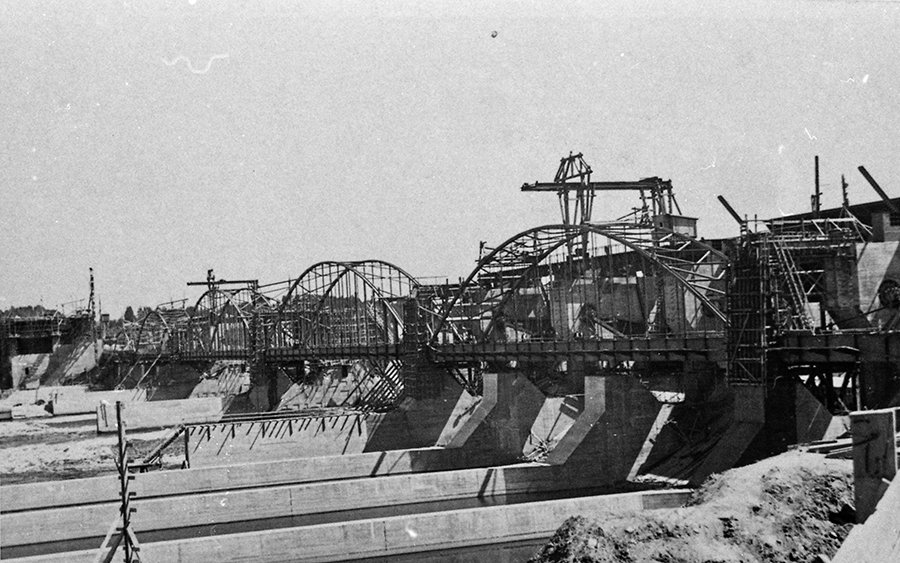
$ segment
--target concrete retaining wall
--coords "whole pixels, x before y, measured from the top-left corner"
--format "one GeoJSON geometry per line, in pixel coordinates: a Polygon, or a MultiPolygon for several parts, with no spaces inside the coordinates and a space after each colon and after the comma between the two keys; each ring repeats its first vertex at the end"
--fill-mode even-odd
{"type": "MultiPolygon", "coordinates": [[[[209,467],[240,463],[294,459],[308,459],[314,457],[424,448],[445,444],[442,435],[452,436],[471,415],[473,408],[481,399],[470,396],[448,375],[442,371],[433,373],[436,391],[432,397],[405,399],[394,411],[365,415],[347,413],[313,418],[301,416],[263,423],[255,422],[214,424],[191,430],[189,440],[191,467],[209,467]]],[[[469,451],[477,449],[485,460],[497,464],[513,462],[519,457],[534,415],[523,416],[523,422],[512,422],[508,406],[504,417],[481,431],[495,437],[489,440],[484,437],[468,444],[469,451]],[[502,449],[497,434],[517,432],[517,439],[507,440],[513,449],[510,453],[502,449]]],[[[471,424],[472,433],[484,419],[471,424]]]]}
{"type": "MultiPolygon", "coordinates": [[[[151,428],[159,428],[173,426],[185,423],[214,421],[221,418],[223,406],[222,397],[207,397],[203,398],[163,401],[125,403],[124,418],[128,429],[151,428]]],[[[107,403],[101,403],[97,408],[97,429],[98,433],[116,432],[116,419],[115,404],[107,403]]]]}
{"type": "Polygon", "coordinates": [[[896,561],[900,561],[900,478],[895,477],[885,493],[878,503],[875,512],[868,518],[864,524],[854,526],[833,559],[833,563],[880,563],[896,561]]]}
{"type": "Polygon", "coordinates": [[[190,467],[205,467],[312,457],[356,454],[364,452],[369,436],[369,424],[365,415],[354,413],[313,418],[300,416],[267,421],[227,422],[204,424],[187,428],[190,467]]]}
{"type": "MultiPolygon", "coordinates": [[[[131,520],[138,531],[160,530],[218,523],[313,514],[328,512],[503,495],[583,489],[612,484],[607,476],[599,472],[578,471],[574,468],[533,464],[413,474],[249,489],[236,489],[220,492],[141,500],[136,503],[138,510],[131,520]]],[[[111,503],[0,515],[0,526],[3,530],[0,547],[5,547],[103,536],[118,512],[118,504],[111,503]]]]}
{"type": "Polygon", "coordinates": [[[53,400],[57,397],[82,396],[87,392],[87,387],[82,385],[75,385],[71,386],[47,386],[41,387],[31,390],[17,390],[1,401],[0,404],[11,406],[17,404],[29,405],[35,403],[40,400],[44,402],[49,402],[53,400]]]}
{"type": "MultiPolygon", "coordinates": [[[[353,455],[311,458],[299,463],[293,460],[143,473],[137,475],[131,486],[137,495],[137,504],[148,498],[233,489],[379,476],[431,471],[441,471],[474,467],[475,462],[461,452],[435,447],[421,449],[366,453],[353,455]]],[[[2,502],[0,512],[5,514],[19,511],[49,509],[82,504],[115,502],[118,497],[118,478],[114,476],[97,477],[6,486],[2,488],[2,502]]]]}
{"type": "Polygon", "coordinates": [[[498,464],[512,463],[523,457],[532,439],[532,428],[542,409],[546,398],[531,382],[526,376],[516,373],[483,373],[483,397],[474,401],[467,396],[460,399],[460,405],[465,410],[455,409],[455,419],[446,425],[440,437],[439,444],[452,448],[460,449],[492,459],[498,464]]]}
{"type": "Polygon", "coordinates": [[[104,401],[113,405],[118,401],[127,402],[141,402],[146,400],[146,390],[120,390],[116,391],[101,391],[77,393],[59,393],[52,395],[53,415],[87,414],[96,412],[100,404],[104,401]]]}
{"type": "Polygon", "coordinates": [[[9,358],[9,363],[11,374],[13,387],[18,388],[22,386],[30,390],[38,388],[42,377],[46,372],[50,361],[51,353],[38,353],[36,354],[30,354],[16,355],[9,358]]]}
{"type": "MultiPolygon", "coordinates": [[[[681,506],[689,497],[691,491],[676,490],[619,494],[400,516],[184,540],[143,544],[141,555],[151,561],[182,562],[189,563],[241,561],[269,562],[282,561],[329,561],[389,556],[424,551],[505,542],[550,536],[566,518],[572,515],[606,510],[615,511],[645,510],[681,506]]],[[[96,550],[10,560],[19,563],[32,563],[36,561],[80,563],[94,561],[96,550]]]]}

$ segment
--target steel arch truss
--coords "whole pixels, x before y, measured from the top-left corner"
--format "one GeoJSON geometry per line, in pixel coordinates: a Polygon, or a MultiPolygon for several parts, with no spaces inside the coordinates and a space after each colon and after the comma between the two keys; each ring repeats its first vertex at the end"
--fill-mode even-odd
{"type": "Polygon", "coordinates": [[[299,348],[315,356],[318,352],[327,357],[359,357],[365,349],[399,345],[404,334],[404,308],[420,284],[404,270],[387,262],[376,260],[353,262],[326,261],[311,266],[291,285],[279,308],[273,333],[275,348],[299,348]]]}
{"type": "Polygon", "coordinates": [[[188,335],[181,353],[183,357],[202,357],[206,359],[246,359],[253,353],[257,336],[254,332],[256,326],[253,319],[272,307],[271,300],[249,287],[228,289],[216,286],[207,290],[200,298],[191,312],[189,324],[187,328],[188,335]]]}
{"type": "Polygon", "coordinates": [[[485,256],[462,285],[457,295],[445,308],[431,341],[432,348],[461,341],[471,343],[570,340],[598,340],[722,331],[727,321],[722,309],[728,260],[723,253],[692,237],[659,227],[630,223],[596,223],[576,225],[552,225],[533,228],[511,238],[485,256]]]}
{"type": "Polygon", "coordinates": [[[138,332],[134,344],[134,350],[137,361],[148,359],[155,361],[159,358],[177,355],[182,347],[187,336],[187,329],[189,318],[186,310],[182,308],[166,308],[159,307],[147,313],[140,321],[138,332]]]}
{"type": "Polygon", "coordinates": [[[129,354],[133,354],[136,349],[136,341],[138,332],[141,324],[137,322],[130,322],[126,321],[112,340],[105,341],[106,352],[118,355],[129,354]]]}

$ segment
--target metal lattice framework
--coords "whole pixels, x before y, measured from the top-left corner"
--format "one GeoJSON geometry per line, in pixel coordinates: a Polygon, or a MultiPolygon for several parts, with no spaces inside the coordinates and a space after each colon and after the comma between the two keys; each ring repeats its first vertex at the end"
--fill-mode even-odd
{"type": "Polygon", "coordinates": [[[368,260],[355,262],[324,261],[312,266],[302,273],[290,287],[279,308],[273,338],[275,347],[298,347],[305,350],[358,348],[373,345],[399,344],[404,332],[403,302],[409,299],[419,284],[410,274],[395,265],[379,260],[368,260]]]}
{"type": "Polygon", "coordinates": [[[641,337],[653,334],[682,335],[699,332],[722,332],[727,322],[722,309],[728,260],[725,254],[690,236],[650,225],[631,223],[597,223],[574,225],[550,225],[530,229],[511,238],[485,256],[462,285],[458,294],[444,310],[432,339],[432,347],[453,344],[457,339],[467,342],[508,342],[641,337]]]}
{"type": "Polygon", "coordinates": [[[140,324],[136,322],[125,322],[121,329],[115,333],[114,338],[105,342],[107,349],[105,352],[116,354],[135,353],[135,344],[140,324]]]}
{"type": "Polygon", "coordinates": [[[183,344],[189,319],[187,311],[183,308],[165,308],[161,306],[149,312],[139,321],[140,325],[135,339],[134,350],[138,358],[143,357],[152,358],[177,354],[183,344]]]}
{"type": "Polygon", "coordinates": [[[266,357],[280,363],[302,360],[304,367],[296,369],[292,378],[303,387],[316,387],[325,378],[331,382],[340,398],[335,404],[370,410],[391,408],[404,394],[402,363],[398,356],[405,331],[405,318],[409,306],[415,306],[414,293],[419,287],[418,281],[401,268],[380,259],[350,262],[326,261],[311,266],[292,282],[283,296],[271,322],[265,322],[267,347],[274,352],[266,357]],[[353,377],[334,377],[340,371],[353,377]]]}
{"type": "Polygon", "coordinates": [[[251,287],[231,288],[223,288],[213,284],[200,298],[191,312],[187,330],[188,336],[181,351],[186,356],[196,356],[213,357],[219,359],[242,359],[247,357],[253,352],[253,320],[258,308],[271,307],[271,301],[251,287]]]}

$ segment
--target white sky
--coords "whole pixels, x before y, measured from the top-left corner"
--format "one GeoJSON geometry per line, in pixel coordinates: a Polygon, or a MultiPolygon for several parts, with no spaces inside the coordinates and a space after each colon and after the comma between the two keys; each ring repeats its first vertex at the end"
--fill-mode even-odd
{"type": "MultiPolygon", "coordinates": [[[[287,279],[319,260],[383,258],[419,276],[467,276],[477,258],[479,240],[495,245],[529,227],[559,221],[554,195],[519,193],[521,183],[551,179],[561,156],[580,150],[593,167],[595,180],[629,180],[655,175],[672,179],[684,213],[700,217],[701,236],[733,236],[737,228],[715,199],[721,192],[742,213],[769,216],[807,210],[813,182],[813,155],[820,154],[825,206],[839,205],[839,174],[847,174],[853,202],[876,199],[855,168],[863,163],[892,196],[900,195],[896,132],[900,129],[900,6],[890,2],[757,2],[737,9],[730,3],[605,3],[484,3],[139,1],[4,1],[0,3],[0,176],[4,241],[0,257],[0,308],[41,302],[47,306],[87,296],[87,269],[93,265],[104,309],[119,317],[125,309],[198,294],[184,282],[203,279],[208,267],[224,278],[287,279]]],[[[594,216],[612,217],[635,204],[626,193],[596,203],[594,216]]]]}

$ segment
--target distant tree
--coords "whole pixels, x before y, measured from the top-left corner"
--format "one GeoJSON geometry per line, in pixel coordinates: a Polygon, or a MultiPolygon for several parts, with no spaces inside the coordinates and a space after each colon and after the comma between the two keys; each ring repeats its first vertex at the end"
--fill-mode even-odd
{"type": "Polygon", "coordinates": [[[13,317],[37,317],[51,315],[55,312],[51,309],[46,309],[41,305],[29,305],[27,306],[13,306],[4,312],[4,316],[13,317]]]}
{"type": "Polygon", "coordinates": [[[132,307],[130,305],[126,308],[123,319],[128,322],[133,322],[136,320],[134,312],[132,307]]]}
{"type": "Polygon", "coordinates": [[[136,314],[136,320],[140,321],[144,319],[148,314],[152,312],[152,308],[145,306],[140,306],[136,314]]]}

